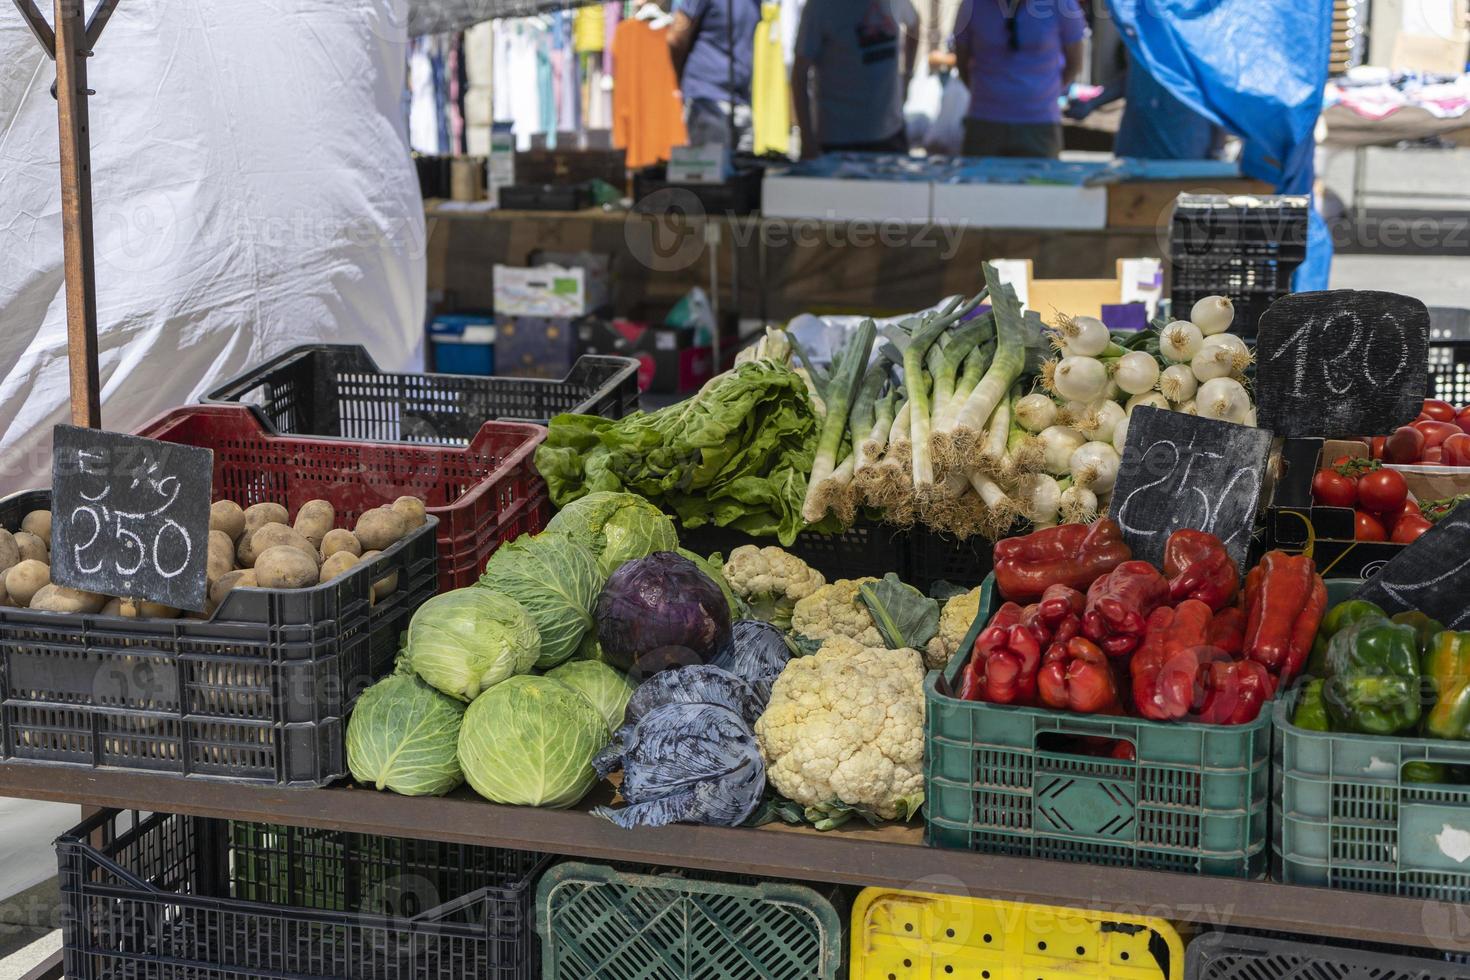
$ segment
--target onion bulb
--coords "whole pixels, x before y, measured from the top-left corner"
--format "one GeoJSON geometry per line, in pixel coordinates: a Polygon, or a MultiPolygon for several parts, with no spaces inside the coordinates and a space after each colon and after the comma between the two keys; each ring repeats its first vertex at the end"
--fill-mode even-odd
{"type": "Polygon", "coordinates": [[[1086,439],[1081,432],[1073,428],[1053,425],[1043,430],[1039,435],[1044,451],[1044,469],[1054,476],[1064,475],[1068,472],[1070,458],[1074,451],[1086,443],[1086,439]]]}
{"type": "Polygon", "coordinates": [[[1222,333],[1206,337],[1201,349],[1223,349],[1229,351],[1231,371],[1237,374],[1243,373],[1253,360],[1253,356],[1245,342],[1237,335],[1226,333],[1222,333]]]}
{"type": "Polygon", "coordinates": [[[1172,405],[1173,410],[1180,413],[1190,415],[1198,415],[1197,404],[1196,400],[1192,398],[1186,401],[1172,405]]]}
{"type": "Polygon", "coordinates": [[[1190,312],[1190,319],[1205,336],[1220,334],[1229,329],[1234,317],[1233,301],[1226,297],[1218,295],[1211,295],[1203,298],[1196,302],[1190,312]]]}
{"type": "Polygon", "coordinates": [[[1228,376],[1234,369],[1235,355],[1231,348],[1218,345],[1202,346],[1190,363],[1190,367],[1197,380],[1203,383],[1214,379],[1228,376]]]}
{"type": "Polygon", "coordinates": [[[1090,523],[1097,517],[1099,504],[1097,496],[1092,490],[1073,483],[1060,494],[1060,518],[1067,523],[1090,523]]]}
{"type": "Polygon", "coordinates": [[[1198,386],[1198,382],[1190,366],[1186,364],[1174,364],[1164,370],[1161,375],[1159,386],[1160,393],[1171,402],[1177,403],[1193,399],[1198,386]]]}
{"type": "Polygon", "coordinates": [[[1221,377],[1207,381],[1199,387],[1195,400],[1197,412],[1200,417],[1242,424],[1246,424],[1252,413],[1249,395],[1240,383],[1228,377],[1221,377]]]}
{"type": "Polygon", "coordinates": [[[1113,433],[1112,444],[1115,450],[1121,457],[1124,451],[1129,421],[1126,415],[1124,419],[1116,425],[1113,433]]]}
{"type": "Polygon", "coordinates": [[[1086,416],[1079,420],[1077,427],[1093,441],[1111,442],[1114,429],[1118,423],[1126,417],[1121,405],[1112,401],[1102,400],[1091,407],[1086,416]]]}
{"type": "Polygon", "coordinates": [[[1089,442],[1075,449],[1069,460],[1069,467],[1075,484],[1099,493],[1106,493],[1112,490],[1116,480],[1121,456],[1111,445],[1101,442],[1089,442]]]}
{"type": "Polygon", "coordinates": [[[1138,406],[1154,407],[1168,410],[1169,406],[1168,401],[1161,393],[1151,391],[1133,395],[1125,405],[1125,414],[1131,414],[1138,406]]]}
{"type": "Polygon", "coordinates": [[[1101,320],[1090,316],[1063,318],[1057,330],[1070,355],[1097,357],[1105,351],[1111,341],[1108,329],[1101,320]]]}
{"type": "Polygon", "coordinates": [[[1051,526],[1057,523],[1062,491],[1056,479],[1044,473],[1027,473],[1018,478],[1015,496],[1024,516],[1038,527],[1051,526]]]}
{"type": "Polygon", "coordinates": [[[1168,324],[1160,331],[1159,342],[1160,353],[1167,360],[1173,363],[1182,363],[1189,362],[1199,350],[1203,340],[1203,334],[1199,327],[1189,321],[1177,320],[1168,324]]]}
{"type": "Polygon", "coordinates": [[[1159,366],[1151,355],[1142,351],[1133,351],[1122,356],[1115,361],[1114,379],[1122,390],[1132,396],[1154,389],[1159,377],[1159,366]]]}
{"type": "Polygon", "coordinates": [[[1014,408],[1014,415],[1018,424],[1028,432],[1037,433],[1056,423],[1059,409],[1052,399],[1044,394],[1037,392],[1025,396],[1017,401],[1014,408]]]}
{"type": "Polygon", "coordinates": [[[1108,372],[1102,362],[1092,357],[1069,356],[1064,358],[1057,364],[1052,377],[1053,388],[1063,399],[1090,403],[1103,395],[1108,381],[1108,372]]]}

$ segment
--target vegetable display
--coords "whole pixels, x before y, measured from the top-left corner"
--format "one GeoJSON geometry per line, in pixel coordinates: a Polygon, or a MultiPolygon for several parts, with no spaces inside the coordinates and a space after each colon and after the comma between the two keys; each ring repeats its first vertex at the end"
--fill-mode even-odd
{"type": "Polygon", "coordinates": [[[1319,506],[1355,508],[1355,540],[1410,543],[1429,530],[1433,523],[1422,514],[1419,503],[1410,496],[1407,481],[1399,471],[1385,467],[1379,460],[1342,456],[1313,475],[1311,487],[1313,502],[1319,506]]]}
{"type": "Polygon", "coordinates": [[[744,602],[751,616],[784,629],[790,628],[795,604],[826,584],[824,577],[799,558],[779,548],[743,545],[732,550],[722,570],[730,589],[744,602]]]}
{"type": "Polygon", "coordinates": [[[730,630],[730,610],[721,589],[690,560],[672,552],[660,552],[624,563],[611,575],[596,601],[595,616],[598,639],[604,656],[618,668],[649,674],[666,667],[709,662],[728,638],[730,630]]]}
{"type": "Polygon", "coordinates": [[[537,627],[540,637],[540,651],[535,666],[545,669],[561,663],[575,654],[585,634],[593,625],[591,609],[603,584],[596,557],[586,544],[566,533],[544,532],[533,536],[522,536],[499,547],[491,556],[479,581],[480,586],[505,594],[519,603],[537,627]]]}
{"type": "Polygon", "coordinates": [[[657,551],[671,551],[678,547],[677,531],[672,520],[650,502],[637,494],[599,491],[570,502],[551,519],[545,531],[563,533],[587,546],[597,559],[599,572],[605,579],[625,561],[646,556],[657,551]]]}
{"type": "Polygon", "coordinates": [[[466,705],[437,691],[411,672],[398,672],[376,683],[359,697],[348,724],[345,741],[349,771],[358,782],[404,795],[441,795],[455,789],[464,781],[458,758],[458,741],[466,705]]]}
{"type": "Polygon", "coordinates": [[[463,702],[472,702],[480,693],[510,677],[530,671],[540,655],[541,645],[538,628],[518,602],[503,594],[479,587],[468,587],[432,597],[416,611],[407,629],[405,655],[414,672],[436,689],[463,702]]]}

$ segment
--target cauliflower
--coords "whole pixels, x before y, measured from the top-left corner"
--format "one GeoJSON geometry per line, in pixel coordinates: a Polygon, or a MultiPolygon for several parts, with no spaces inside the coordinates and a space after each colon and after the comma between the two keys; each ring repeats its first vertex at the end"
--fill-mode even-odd
{"type": "Polygon", "coordinates": [[[976,588],[953,597],[944,604],[940,617],[938,633],[928,642],[925,653],[925,665],[930,669],[942,669],[958,650],[979,612],[980,588],[976,588]]]}
{"type": "Polygon", "coordinates": [[[793,606],[825,585],[824,577],[799,558],[775,546],[761,548],[751,545],[742,545],[732,551],[723,568],[725,579],[732,591],[746,602],[752,616],[784,629],[791,628],[793,606]]]}
{"type": "Polygon", "coordinates": [[[797,601],[792,612],[791,630],[798,635],[819,643],[833,637],[846,637],[857,641],[858,646],[880,648],[887,646],[875,621],[859,593],[859,585],[879,581],[872,577],[851,580],[844,579],[822,586],[808,596],[797,601]]]}
{"type": "Polygon", "coordinates": [[[754,727],[770,783],[783,795],[817,813],[831,812],[839,802],[885,819],[912,816],[922,799],[924,783],[924,669],[918,651],[907,648],[895,650],[867,647],[848,637],[838,636],[827,640],[815,655],[792,660],[773,685],[769,705],[754,727]]]}

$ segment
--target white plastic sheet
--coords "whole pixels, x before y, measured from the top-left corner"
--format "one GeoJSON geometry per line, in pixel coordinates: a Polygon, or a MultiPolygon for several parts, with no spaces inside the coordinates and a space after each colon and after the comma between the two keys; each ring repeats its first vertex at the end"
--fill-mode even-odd
{"type": "MultiPolygon", "coordinates": [[[[405,143],[403,98],[409,0],[121,0],[89,64],[100,362],[105,427],[128,431],[162,411],[195,399],[221,380],[292,345],[316,341],[364,343],[384,370],[413,368],[421,342],[425,294],[424,219],[419,189],[405,143]]],[[[0,493],[49,483],[50,426],[69,420],[56,108],[49,91],[56,72],[9,2],[0,3],[0,493]]]]}

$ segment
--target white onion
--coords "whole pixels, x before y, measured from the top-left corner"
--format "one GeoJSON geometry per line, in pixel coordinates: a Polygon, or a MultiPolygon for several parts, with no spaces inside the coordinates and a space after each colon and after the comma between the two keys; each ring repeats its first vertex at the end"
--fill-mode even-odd
{"type": "Polygon", "coordinates": [[[1122,390],[1130,394],[1137,394],[1152,390],[1157,383],[1160,371],[1157,362],[1150,354],[1140,351],[1133,351],[1122,356],[1116,361],[1113,377],[1122,390]]]}
{"type": "Polygon", "coordinates": [[[1096,494],[1091,490],[1074,483],[1061,493],[1060,502],[1062,520],[1068,523],[1091,523],[1098,515],[1099,502],[1096,494]]]}
{"type": "Polygon", "coordinates": [[[1244,424],[1251,414],[1251,406],[1248,394],[1240,383],[1228,377],[1210,379],[1199,387],[1195,401],[1199,417],[1244,424]]]}
{"type": "Polygon", "coordinates": [[[1202,346],[1190,363],[1191,369],[1198,381],[1205,382],[1215,379],[1228,376],[1234,368],[1234,354],[1228,347],[1213,345],[1208,347],[1202,346]]]}
{"type": "Polygon", "coordinates": [[[1203,334],[1196,325],[1188,321],[1178,320],[1170,323],[1161,330],[1159,340],[1160,353],[1167,360],[1174,363],[1189,362],[1198,351],[1203,341],[1203,334]]]}
{"type": "Polygon", "coordinates": [[[1103,394],[1108,380],[1108,372],[1102,362],[1092,357],[1069,356],[1062,359],[1055,368],[1053,386],[1064,399],[1091,403],[1103,394]]]}
{"type": "Polygon", "coordinates": [[[1228,333],[1222,333],[1206,337],[1202,348],[1211,349],[1223,349],[1230,352],[1232,373],[1240,374],[1249,366],[1253,358],[1250,350],[1243,339],[1236,335],[1228,333]]]}
{"type": "Polygon", "coordinates": [[[1078,316],[1063,321],[1057,329],[1069,353],[1077,356],[1096,357],[1106,350],[1111,340],[1108,330],[1101,320],[1090,316],[1078,316]]]}
{"type": "Polygon", "coordinates": [[[1159,391],[1170,401],[1175,403],[1191,400],[1195,395],[1198,382],[1190,366],[1186,364],[1174,364],[1164,370],[1160,376],[1159,391]]]}
{"type": "Polygon", "coordinates": [[[1124,400],[1125,394],[1114,379],[1110,376],[1103,398],[1113,401],[1119,401],[1124,400]]]}
{"type": "Polygon", "coordinates": [[[1080,426],[1093,441],[1111,442],[1116,425],[1127,417],[1123,409],[1117,402],[1103,400],[1094,406],[1086,420],[1089,424],[1080,426]]]}
{"type": "Polygon", "coordinates": [[[1142,406],[1169,409],[1169,402],[1161,393],[1151,391],[1138,394],[1130,398],[1125,406],[1125,414],[1131,414],[1135,408],[1142,406]]]}
{"type": "Polygon", "coordinates": [[[1053,425],[1039,433],[1045,456],[1044,466],[1047,472],[1055,476],[1065,475],[1069,469],[1069,461],[1073,452],[1087,441],[1084,435],[1074,428],[1053,425]]]}
{"type": "Polygon", "coordinates": [[[1037,433],[1054,424],[1058,414],[1058,407],[1052,399],[1044,394],[1037,392],[1025,396],[1017,401],[1013,411],[1018,424],[1028,432],[1037,433]]]}
{"type": "Polygon", "coordinates": [[[1190,312],[1190,319],[1205,336],[1216,335],[1225,332],[1233,322],[1234,314],[1233,302],[1228,298],[1217,294],[1203,298],[1195,303],[1190,312]]]}
{"type": "Polygon", "coordinates": [[[1124,419],[1116,425],[1113,435],[1112,444],[1115,450],[1121,456],[1124,450],[1129,422],[1129,418],[1125,415],[1124,419]]]}
{"type": "Polygon", "coordinates": [[[1198,415],[1197,404],[1196,400],[1192,398],[1188,400],[1171,406],[1174,411],[1184,414],[1193,415],[1198,415]]]}
{"type": "Polygon", "coordinates": [[[1018,478],[1016,496],[1020,504],[1023,515],[1038,527],[1056,525],[1061,501],[1061,489],[1056,479],[1049,475],[1041,473],[1027,473],[1018,478]]]}
{"type": "Polygon", "coordinates": [[[1102,442],[1088,442],[1074,451],[1069,459],[1069,466],[1075,483],[1098,493],[1106,493],[1112,489],[1116,480],[1121,455],[1110,445],[1102,442]]]}

